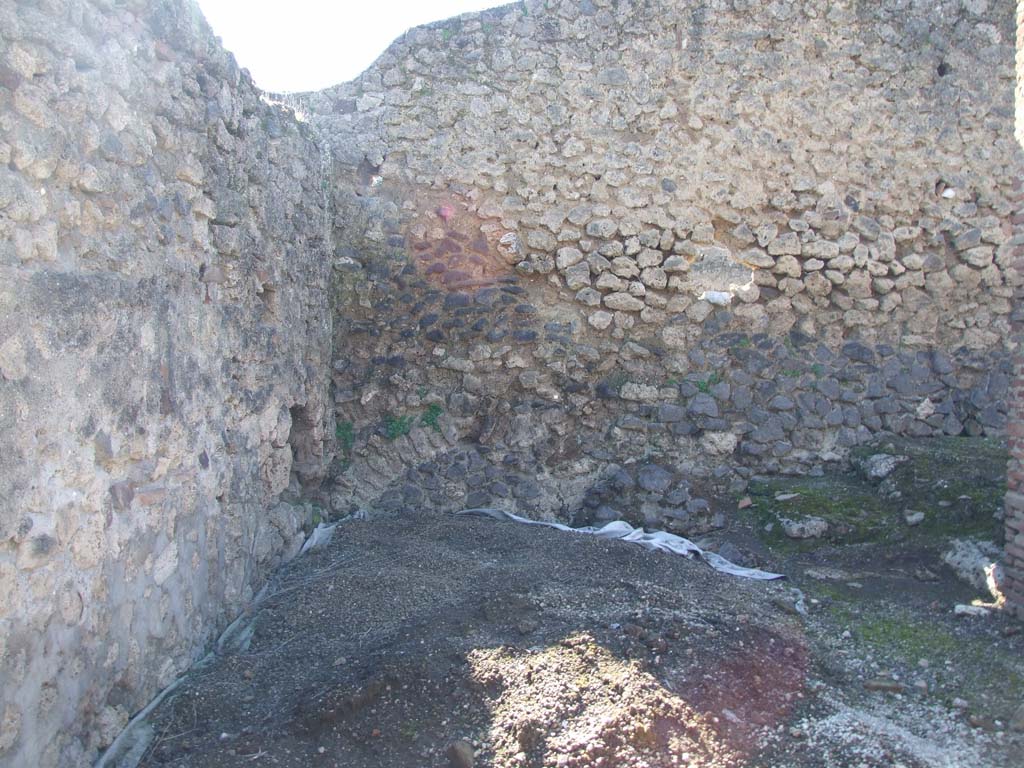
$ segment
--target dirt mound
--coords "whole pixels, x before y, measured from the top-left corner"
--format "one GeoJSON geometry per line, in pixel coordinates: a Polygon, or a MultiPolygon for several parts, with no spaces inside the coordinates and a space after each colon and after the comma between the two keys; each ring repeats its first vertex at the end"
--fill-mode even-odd
{"type": "Polygon", "coordinates": [[[701,563],[623,543],[494,521],[424,515],[342,523],[330,547],[301,557],[281,573],[252,617],[251,637],[243,649],[226,652],[199,666],[149,718],[156,733],[142,766],[322,765],[347,767],[449,765],[449,746],[465,740],[477,766],[605,766],[736,765],[748,748],[751,722],[779,722],[805,685],[800,624],[771,606],[787,587],[723,576],[701,563]]]}
{"type": "MultiPolygon", "coordinates": [[[[834,538],[790,543],[766,534],[764,518],[811,496],[806,480],[792,479],[759,495],[720,540],[707,542],[791,577],[786,582],[759,582],[722,575],[700,562],[622,542],[493,520],[426,513],[343,522],[329,545],[302,556],[278,573],[263,598],[219,652],[195,668],[147,718],[144,767],[189,768],[266,765],[360,768],[670,768],[819,768],[823,765],[992,768],[1024,762],[1024,735],[1014,731],[1014,710],[1024,698],[1024,634],[1005,616],[959,617],[952,604],[973,599],[941,563],[944,537],[924,524],[897,539],[902,509],[877,513],[849,543],[834,538]]],[[[907,447],[910,460],[893,472],[901,487],[850,480],[859,498],[911,504],[909,483],[936,495],[933,516],[965,504],[962,489],[947,485],[956,470],[939,460],[933,472],[907,447]]],[[[850,518],[850,496],[820,493],[808,508],[830,521],[850,518]]],[[[974,490],[995,498],[999,478],[974,490]]],[[[873,506],[860,505],[865,521],[873,506]]]]}

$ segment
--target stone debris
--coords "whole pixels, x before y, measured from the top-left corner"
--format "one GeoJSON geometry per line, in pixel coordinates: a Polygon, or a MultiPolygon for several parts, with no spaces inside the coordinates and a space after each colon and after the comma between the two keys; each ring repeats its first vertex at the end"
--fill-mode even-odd
{"type": "Polygon", "coordinates": [[[869,456],[862,461],[861,466],[867,478],[871,480],[883,480],[893,473],[899,465],[907,461],[909,457],[903,456],[897,456],[880,453],[869,456]]]}
{"type": "Polygon", "coordinates": [[[904,520],[907,525],[912,527],[918,525],[924,521],[925,517],[925,512],[917,511],[907,509],[904,513],[904,520]]]}
{"type": "Polygon", "coordinates": [[[967,616],[981,618],[990,616],[990,610],[982,606],[962,604],[956,604],[954,607],[953,613],[958,616],[967,616]]]}
{"type": "Polygon", "coordinates": [[[827,521],[819,517],[809,517],[798,520],[784,519],[780,520],[785,535],[793,539],[806,539],[819,538],[825,535],[829,529],[829,525],[827,521]]]}
{"type": "Polygon", "coordinates": [[[942,555],[942,561],[950,567],[961,580],[969,584],[981,592],[994,598],[998,597],[998,587],[1002,582],[1001,551],[994,543],[964,539],[956,539],[950,542],[949,549],[942,555]]]}

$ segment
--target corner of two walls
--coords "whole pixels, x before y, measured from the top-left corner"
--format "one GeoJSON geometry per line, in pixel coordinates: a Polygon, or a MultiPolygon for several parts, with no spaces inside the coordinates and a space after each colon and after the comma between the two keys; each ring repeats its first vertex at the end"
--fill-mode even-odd
{"type": "Polygon", "coordinates": [[[1004,435],[1013,348],[1009,318],[1021,277],[1013,267],[1014,180],[1023,165],[1013,137],[1013,18],[1004,6],[946,1],[937,8],[811,2],[759,12],[664,0],[624,4],[595,2],[527,2],[410,30],[356,81],[296,99],[335,156],[336,276],[346,309],[335,326],[334,392],[339,444],[331,504],[339,512],[371,504],[384,509],[494,505],[525,513],[586,522],[621,516],[694,534],[719,524],[737,490],[758,472],[818,473],[882,431],[913,436],[1004,435]]]}
{"type": "Polygon", "coordinates": [[[74,0],[56,3],[17,2],[0,4],[0,430],[7,438],[0,469],[0,766],[78,766],[89,764],[134,713],[192,662],[258,591],[270,571],[300,545],[315,513],[310,501],[331,459],[333,415],[328,397],[331,330],[329,303],[330,235],[321,156],[309,131],[281,107],[270,105],[218,44],[193,3],[74,0]]]}
{"type": "Polygon", "coordinates": [[[0,589],[11,597],[0,615],[0,765],[82,765],[116,734],[129,715],[194,659],[302,536],[314,515],[311,496],[340,513],[371,504],[386,510],[485,505],[583,522],[625,515],[692,534],[722,524],[723,500],[759,471],[818,472],[882,430],[911,435],[1004,434],[1012,302],[1022,280],[1012,264],[1020,155],[1011,138],[1013,21],[1003,6],[946,1],[924,13],[821,2],[775,6],[759,15],[680,2],[529,2],[412,30],[356,82],[297,98],[310,125],[269,104],[217,44],[193,4],[81,0],[47,6],[21,1],[0,10],[0,425],[12,441],[0,459],[0,589]],[[312,131],[334,158],[328,169],[312,131]]]}

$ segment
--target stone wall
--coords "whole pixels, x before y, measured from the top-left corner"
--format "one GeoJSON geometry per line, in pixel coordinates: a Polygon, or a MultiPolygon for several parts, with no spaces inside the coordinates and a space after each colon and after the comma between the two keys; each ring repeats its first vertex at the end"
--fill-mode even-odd
{"type": "Polygon", "coordinates": [[[528,2],[411,30],[354,82],[292,98],[334,152],[336,290],[346,311],[336,321],[334,382],[340,441],[334,507],[492,504],[581,522],[624,515],[694,533],[720,523],[730,497],[755,471],[818,472],[882,430],[911,435],[1004,434],[1010,372],[1010,304],[1021,277],[1011,268],[1013,189],[1022,159],[1013,137],[1013,9],[986,1],[748,3],[668,0],[528,2]]]}
{"type": "Polygon", "coordinates": [[[281,107],[270,105],[218,44],[191,1],[19,0],[0,4],[0,434],[6,436],[0,466],[0,766],[82,766],[90,763],[132,714],[191,663],[250,599],[270,569],[298,546],[314,510],[299,500],[322,476],[331,454],[324,437],[335,429],[327,398],[331,319],[328,307],[329,233],[321,158],[308,130],[281,107]]]}
{"type": "MultiPolygon", "coordinates": [[[[1008,439],[1011,456],[1008,467],[1008,490],[1005,507],[1006,523],[1006,557],[1004,565],[1005,582],[1002,589],[1009,606],[1024,619],[1024,350],[1019,345],[1024,329],[1023,303],[1019,291],[1015,301],[1012,331],[1019,344],[1013,360],[1013,379],[1010,397],[1008,439]]],[[[1024,2],[1018,0],[1016,7],[1017,54],[1016,65],[1017,78],[1016,89],[1016,134],[1018,143],[1024,146],[1024,2]]],[[[1018,205],[1012,219],[1016,235],[1016,269],[1024,275],[1024,178],[1018,177],[1015,181],[1018,205]]]]}
{"type": "Polygon", "coordinates": [[[1018,354],[1014,360],[1014,379],[1011,391],[1011,421],[1008,440],[1011,454],[1008,470],[1008,489],[1005,505],[1005,561],[1003,565],[1004,579],[1001,589],[1011,610],[1015,611],[1019,617],[1024,618],[1024,464],[1024,377],[1024,355],[1018,354]]]}

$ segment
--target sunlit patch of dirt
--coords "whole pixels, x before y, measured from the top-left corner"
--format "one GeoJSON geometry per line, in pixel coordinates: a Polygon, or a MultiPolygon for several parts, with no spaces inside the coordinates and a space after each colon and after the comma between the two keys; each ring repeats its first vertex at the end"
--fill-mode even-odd
{"type": "Polygon", "coordinates": [[[671,766],[726,766],[735,764],[735,752],[721,739],[709,717],[669,691],[637,662],[621,660],[586,633],[570,636],[559,643],[535,651],[504,647],[473,651],[469,656],[472,679],[484,689],[492,711],[491,735],[495,766],[565,766],[569,768],[634,765],[671,766]]]}

